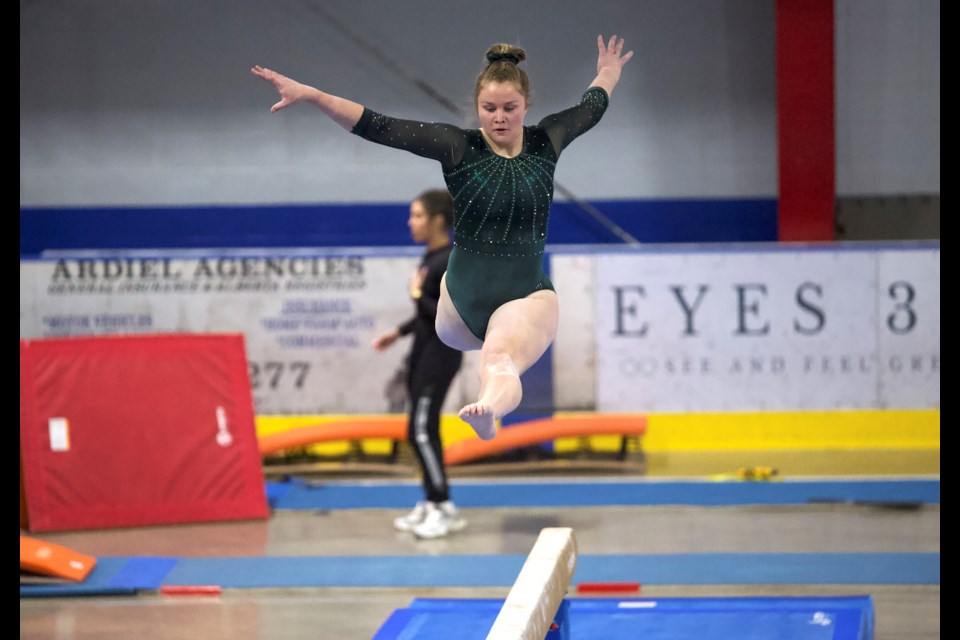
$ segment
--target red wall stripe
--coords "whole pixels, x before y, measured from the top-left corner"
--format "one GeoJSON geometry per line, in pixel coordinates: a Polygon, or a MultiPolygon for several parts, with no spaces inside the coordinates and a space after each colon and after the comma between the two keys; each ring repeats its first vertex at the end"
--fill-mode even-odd
{"type": "Polygon", "coordinates": [[[779,197],[778,204],[778,236],[780,241],[831,241],[835,239],[834,214],[835,188],[834,13],[834,0],[776,0],[776,62],[777,84],[779,197]]]}

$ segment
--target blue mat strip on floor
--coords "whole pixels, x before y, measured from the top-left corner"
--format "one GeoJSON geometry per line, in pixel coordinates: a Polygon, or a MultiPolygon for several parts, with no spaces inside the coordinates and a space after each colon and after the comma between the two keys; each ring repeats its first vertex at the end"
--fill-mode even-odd
{"type": "MultiPolygon", "coordinates": [[[[723,482],[678,481],[674,482],[512,482],[464,483],[453,486],[454,499],[460,507],[632,506],[661,505],[729,506],[754,504],[777,505],[819,503],[855,503],[885,505],[940,504],[940,481],[930,480],[723,482]]],[[[406,508],[422,498],[422,488],[417,484],[358,484],[345,483],[311,484],[299,481],[268,483],[268,495],[272,508],[282,510],[383,509],[406,508]]]]}
{"type": "MultiPolygon", "coordinates": [[[[121,574],[132,564],[136,569],[138,559],[111,557],[97,558],[97,564],[82,583],[34,584],[20,584],[20,597],[53,597],[76,596],[131,595],[136,594],[136,589],[128,585],[120,585],[112,583],[116,576],[121,574]]],[[[159,582],[155,579],[149,588],[158,588],[159,582]]]]}
{"type": "Polygon", "coordinates": [[[51,584],[47,585],[33,584],[20,584],[20,598],[103,596],[132,596],[137,594],[135,590],[127,588],[100,586],[92,586],[84,584],[74,585],[51,584]]]}
{"type": "Polygon", "coordinates": [[[177,558],[163,557],[133,557],[111,580],[109,586],[136,589],[157,589],[179,562],[177,558]]]}
{"type": "MultiPolygon", "coordinates": [[[[102,558],[82,585],[21,585],[21,597],[42,596],[98,595],[106,593],[132,593],[139,589],[157,589],[165,585],[217,585],[224,588],[343,587],[510,587],[525,561],[525,555],[450,555],[446,556],[249,557],[231,558],[102,558]]],[[[636,555],[581,555],[574,582],[637,582],[648,584],[940,584],[940,553],[855,553],[743,554],[714,553],[710,554],[636,555]]]]}
{"type": "MultiPolygon", "coordinates": [[[[526,558],[522,555],[450,555],[444,556],[253,557],[237,558],[181,558],[163,577],[155,572],[129,583],[143,589],[171,585],[216,585],[227,588],[332,587],[507,587],[512,585],[526,558]]],[[[829,553],[797,554],[714,554],[638,555],[585,555],[580,557],[574,582],[637,582],[649,584],[940,584],[940,555],[936,553],[829,553]]]]}

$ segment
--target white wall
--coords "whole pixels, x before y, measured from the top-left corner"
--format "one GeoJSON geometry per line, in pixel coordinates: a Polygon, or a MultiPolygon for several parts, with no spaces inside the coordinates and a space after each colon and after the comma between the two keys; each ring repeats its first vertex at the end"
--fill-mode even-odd
{"type": "MultiPolygon", "coordinates": [[[[595,34],[616,31],[636,51],[602,123],[568,151],[558,167],[558,182],[583,198],[768,197],[776,196],[775,2],[755,0],[605,0],[599,3],[489,0],[483,3],[371,0],[201,0],[33,0],[20,6],[20,206],[405,201],[423,188],[442,184],[438,165],[353,138],[307,107],[270,115],[273,90],[247,72],[257,62],[394,115],[474,126],[473,118],[457,118],[412,85],[411,76],[426,82],[469,111],[473,82],[487,45],[503,39],[526,46],[534,91],[530,121],[574,102],[595,74],[595,34]],[[390,72],[370,46],[408,74],[407,79],[390,72]],[[341,22],[360,37],[360,43],[335,26],[341,22]]],[[[837,186],[838,194],[939,193],[939,0],[837,0],[837,186]]]]}
{"type": "Polygon", "coordinates": [[[836,104],[837,194],[841,195],[940,194],[940,0],[836,0],[836,104]]]}
{"type": "Polygon", "coordinates": [[[393,115],[474,125],[472,117],[458,119],[411,84],[388,70],[367,47],[376,46],[396,64],[469,110],[474,80],[489,44],[507,39],[527,47],[534,92],[529,121],[574,103],[595,75],[597,33],[618,32],[636,52],[601,124],[567,151],[556,174],[560,183],[584,198],[773,195],[776,190],[773,3],[739,0],[688,3],[621,0],[592,3],[523,2],[447,3],[436,2],[251,0],[96,0],[80,3],[36,0],[21,7],[21,205],[263,203],[333,201],[404,201],[426,186],[442,184],[439,165],[353,138],[307,107],[271,115],[273,88],[248,74],[250,66],[259,63],[393,115]],[[324,11],[350,27],[367,43],[360,45],[332,25],[324,11]]]}

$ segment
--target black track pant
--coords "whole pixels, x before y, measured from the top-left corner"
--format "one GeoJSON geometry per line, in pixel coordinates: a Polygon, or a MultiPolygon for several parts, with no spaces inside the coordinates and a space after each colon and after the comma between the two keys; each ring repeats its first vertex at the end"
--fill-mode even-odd
{"type": "Polygon", "coordinates": [[[440,415],[448,389],[461,364],[462,356],[460,352],[451,349],[434,337],[419,338],[415,340],[408,362],[408,389],[410,404],[408,427],[408,440],[418,459],[422,471],[424,492],[427,500],[434,502],[448,501],[450,495],[443,458],[443,450],[440,437],[440,415]]]}

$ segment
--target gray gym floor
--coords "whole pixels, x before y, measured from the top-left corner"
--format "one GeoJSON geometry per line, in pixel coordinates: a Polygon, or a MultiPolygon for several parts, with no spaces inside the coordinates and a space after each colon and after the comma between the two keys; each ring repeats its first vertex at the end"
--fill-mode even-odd
{"type": "MultiPolygon", "coordinates": [[[[940,504],[911,509],[895,509],[859,504],[807,504],[803,505],[716,507],[595,507],[462,509],[470,523],[465,531],[441,540],[421,541],[392,530],[391,521],[400,510],[278,511],[264,522],[238,522],[59,533],[37,536],[94,556],[234,557],[239,556],[426,556],[472,554],[527,554],[543,526],[573,526],[581,554],[777,553],[852,552],[940,552],[940,504]]],[[[163,596],[152,592],[120,597],[20,598],[20,638],[68,640],[119,638],[141,640],[167,639],[294,640],[324,638],[347,640],[371,638],[390,613],[407,605],[413,597],[504,597],[509,588],[370,588],[225,589],[220,596],[163,596]]],[[[877,640],[940,638],[940,585],[856,584],[845,585],[777,584],[642,585],[640,597],[871,595],[874,599],[877,640]]],[[[939,454],[914,455],[915,463],[907,464],[906,472],[939,474],[939,454]]],[[[851,466],[837,466],[847,480],[859,471],[854,461],[851,466]]],[[[860,456],[859,469],[872,470],[878,463],[860,456]]],[[[673,468],[696,469],[696,463],[677,461],[673,468]]],[[[672,466],[662,459],[654,464],[668,472],[672,466]]],[[[783,463],[798,473],[803,463],[783,463]]]]}

